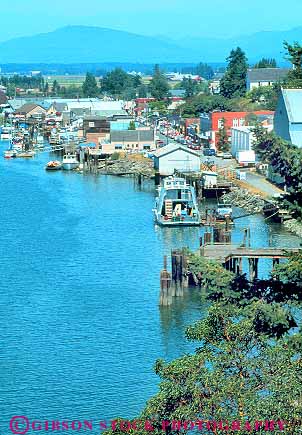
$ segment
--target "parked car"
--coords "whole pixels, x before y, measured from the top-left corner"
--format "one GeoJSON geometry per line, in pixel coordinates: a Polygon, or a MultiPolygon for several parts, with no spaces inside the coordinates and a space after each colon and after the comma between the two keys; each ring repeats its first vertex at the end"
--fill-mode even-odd
{"type": "Polygon", "coordinates": [[[232,159],[233,158],[232,154],[228,152],[224,152],[223,155],[223,159],[232,159]]]}
{"type": "Polygon", "coordinates": [[[206,148],[205,150],[204,148],[203,155],[206,156],[215,156],[216,154],[216,153],[215,149],[210,148],[206,148]]]}
{"type": "Polygon", "coordinates": [[[220,151],[216,153],[216,156],[219,157],[223,158],[224,154],[225,153],[220,151]]]}

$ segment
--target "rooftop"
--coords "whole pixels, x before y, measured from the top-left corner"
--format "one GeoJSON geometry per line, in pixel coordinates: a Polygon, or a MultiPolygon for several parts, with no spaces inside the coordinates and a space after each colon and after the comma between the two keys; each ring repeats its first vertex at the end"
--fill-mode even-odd
{"type": "Polygon", "coordinates": [[[251,68],[253,69],[248,69],[247,73],[247,77],[248,81],[253,82],[257,82],[261,81],[268,82],[275,82],[283,80],[287,75],[290,70],[286,68],[251,68]]]}
{"type": "Polygon", "coordinates": [[[111,141],[112,142],[120,142],[127,141],[140,142],[144,141],[151,142],[154,140],[154,131],[152,130],[112,130],[110,135],[111,141]]]}
{"type": "Polygon", "coordinates": [[[282,89],[282,93],[284,100],[290,123],[301,123],[302,121],[302,89],[282,89]]]}
{"type": "Polygon", "coordinates": [[[161,157],[165,155],[176,151],[180,149],[190,154],[200,157],[199,153],[198,153],[195,151],[182,145],[182,144],[171,143],[157,150],[154,154],[155,157],[161,157]]]}

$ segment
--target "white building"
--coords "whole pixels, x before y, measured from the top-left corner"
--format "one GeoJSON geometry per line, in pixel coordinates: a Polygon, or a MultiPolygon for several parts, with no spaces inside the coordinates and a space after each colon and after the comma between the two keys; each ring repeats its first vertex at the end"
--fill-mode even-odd
{"type": "Polygon", "coordinates": [[[243,157],[246,161],[248,159],[250,163],[255,163],[256,159],[255,153],[252,148],[253,143],[254,139],[254,135],[251,131],[252,127],[248,126],[244,126],[240,127],[235,127],[231,128],[231,151],[232,155],[236,158],[236,160],[240,162],[243,157]]]}
{"type": "Polygon", "coordinates": [[[176,169],[177,170],[183,172],[196,172],[200,171],[200,157],[199,153],[184,146],[180,144],[171,143],[166,146],[159,149],[154,153],[154,168],[162,175],[172,175],[176,169]]]}
{"type": "MultiPolygon", "coordinates": [[[[243,163],[255,163],[256,159],[255,153],[253,149],[253,143],[255,138],[253,132],[251,131],[255,126],[243,126],[239,127],[231,127],[231,152],[238,162],[243,163]]],[[[274,125],[270,124],[263,124],[263,127],[267,129],[268,131],[272,131],[274,125]]]]}
{"type": "Polygon", "coordinates": [[[274,84],[272,83],[277,83],[281,82],[285,79],[288,74],[290,70],[285,68],[251,68],[253,69],[248,69],[247,74],[247,78],[246,85],[248,92],[255,88],[263,86],[270,86],[274,84]]]}

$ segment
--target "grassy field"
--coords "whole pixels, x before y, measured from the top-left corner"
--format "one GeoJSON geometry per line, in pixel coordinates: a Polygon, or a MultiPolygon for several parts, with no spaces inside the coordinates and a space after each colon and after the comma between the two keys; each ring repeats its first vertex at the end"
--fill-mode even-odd
{"type": "Polygon", "coordinates": [[[66,86],[64,87],[73,86],[82,86],[83,83],[85,79],[85,75],[56,75],[52,76],[46,76],[44,77],[48,84],[51,85],[53,84],[54,80],[56,80],[60,86],[66,86]]]}

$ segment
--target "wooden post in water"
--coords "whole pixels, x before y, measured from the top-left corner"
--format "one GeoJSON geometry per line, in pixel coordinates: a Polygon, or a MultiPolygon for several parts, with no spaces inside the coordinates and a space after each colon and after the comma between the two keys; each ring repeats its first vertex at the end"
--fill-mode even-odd
{"type": "Polygon", "coordinates": [[[204,245],[209,244],[211,244],[212,237],[212,233],[208,231],[204,233],[204,245]]]}
{"type": "Polygon", "coordinates": [[[167,256],[164,256],[164,269],[161,271],[160,276],[160,299],[159,304],[162,306],[168,306],[172,304],[172,298],[170,290],[171,288],[171,275],[167,270],[167,256]]]}
{"type": "Polygon", "coordinates": [[[259,259],[257,258],[249,258],[249,271],[250,281],[253,281],[258,278],[258,263],[259,259]]]}
{"type": "Polygon", "coordinates": [[[172,296],[177,296],[175,297],[183,296],[183,253],[179,251],[172,251],[171,255],[172,269],[172,296]]]}

